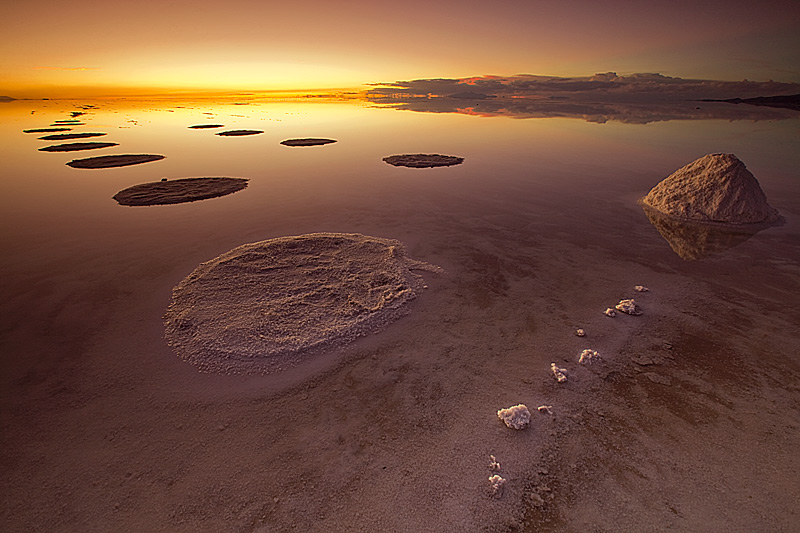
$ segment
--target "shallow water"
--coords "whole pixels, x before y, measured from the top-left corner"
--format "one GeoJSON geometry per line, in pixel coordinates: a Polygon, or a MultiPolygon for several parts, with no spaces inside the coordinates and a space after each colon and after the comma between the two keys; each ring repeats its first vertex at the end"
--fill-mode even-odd
{"type": "MultiPolygon", "coordinates": [[[[78,511],[45,507],[43,524],[56,517],[77,528],[98,510],[78,501],[110,470],[125,470],[123,456],[154,452],[117,449],[100,472],[79,470],[81,450],[102,448],[85,429],[124,434],[116,407],[140,399],[142,415],[126,427],[147,433],[168,427],[163,445],[184,437],[184,402],[217,402],[277,390],[273,382],[202,375],[172,354],[164,342],[161,318],[174,286],[200,264],[244,243],[314,232],[359,233],[404,241],[412,258],[443,266],[446,275],[424,275],[430,286],[403,325],[356,344],[358,350],[397,355],[437,347],[414,363],[409,386],[427,392],[438,387],[458,398],[467,405],[481,405],[491,390],[513,372],[542,365],[544,376],[552,355],[540,346],[543,339],[554,338],[552,326],[581,325],[630,291],[633,284],[657,284],[653,294],[696,290],[716,305],[720,330],[748,323],[740,301],[750,297],[765,314],[787,309],[793,319],[800,266],[800,120],[687,120],[632,124],[611,121],[601,124],[571,118],[523,119],[385,109],[362,102],[298,101],[264,102],[161,101],[129,102],[18,101],[0,104],[0,141],[4,161],[0,185],[0,266],[4,422],[9,463],[24,455],[12,474],[19,495],[38,485],[48,468],[66,473],[82,488],[67,491],[70,481],[52,481],[78,511]],[[717,152],[735,153],[759,181],[770,203],[786,218],[785,224],[743,237],[720,238],[670,231],[684,257],[679,256],[636,203],[658,181],[699,156],[717,152]],[[105,132],[104,140],[120,146],[92,151],[91,155],[162,154],[165,160],[120,168],[75,170],[64,163],[87,154],[39,152],[50,143],[22,130],[49,126],[87,103],[95,104],[71,131],[105,132]],[[111,199],[118,191],[139,183],[204,175],[250,178],[248,188],[225,197],[177,205],[124,208],[111,199]],[[406,153],[434,153],[465,157],[463,165],[431,169],[396,168],[381,161],[384,156],[406,153]],[[216,129],[188,129],[205,122],[265,132],[249,137],[219,137],[216,129]],[[427,365],[454,364],[464,373],[432,384],[427,365]],[[337,143],[314,147],[286,147],[281,140],[308,137],[336,139],[337,143]],[[72,425],[52,423],[51,416],[69,407],[72,425]],[[536,345],[537,354],[504,358],[502,354],[536,345]],[[42,452],[20,451],[28,438],[37,440],[42,452]],[[71,442],[74,456],[58,457],[61,442],[71,442]]],[[[237,405],[214,406],[212,412],[237,420],[237,405]]],[[[488,411],[519,402],[508,389],[488,411]]],[[[369,380],[349,391],[363,399],[377,385],[369,380]]],[[[133,502],[149,500],[147,487],[125,495],[133,502]]],[[[24,505],[15,499],[5,509],[10,517],[24,505]]],[[[298,451],[291,461],[311,460],[298,451]]],[[[161,503],[164,518],[175,509],[161,503]]]]}

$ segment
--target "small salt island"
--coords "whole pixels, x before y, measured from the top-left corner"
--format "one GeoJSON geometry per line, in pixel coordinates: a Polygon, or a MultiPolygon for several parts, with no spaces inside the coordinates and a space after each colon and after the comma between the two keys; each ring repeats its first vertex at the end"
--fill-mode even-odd
{"type": "Polygon", "coordinates": [[[383,161],[393,166],[402,166],[412,168],[428,168],[450,166],[461,164],[465,159],[461,157],[436,154],[403,154],[384,157],[383,161]]]}
{"type": "Polygon", "coordinates": [[[126,154],[122,155],[101,156],[73,160],[65,164],[74,168],[91,169],[95,169],[119,167],[134,165],[161,160],[166,157],[162,155],[152,154],[126,154]]]}
{"type": "Polygon", "coordinates": [[[332,139],[312,138],[299,138],[297,139],[290,139],[282,141],[280,144],[287,146],[298,147],[313,146],[317,146],[329,144],[337,142],[337,141],[332,139]]]}
{"type": "Polygon", "coordinates": [[[242,178],[220,177],[201,177],[199,178],[186,178],[174,180],[166,180],[135,185],[119,192],[112,197],[121,205],[130,206],[146,206],[175,204],[191,202],[225,196],[247,188],[248,179],[242,178]]]}

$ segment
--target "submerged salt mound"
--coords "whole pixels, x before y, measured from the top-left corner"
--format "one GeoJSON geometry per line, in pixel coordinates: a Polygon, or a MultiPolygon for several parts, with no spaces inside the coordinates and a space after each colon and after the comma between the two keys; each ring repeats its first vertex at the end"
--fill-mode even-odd
{"type": "Polygon", "coordinates": [[[132,206],[146,206],[184,203],[224,196],[241,190],[247,187],[248,180],[243,178],[217,177],[204,177],[200,178],[189,178],[140,184],[124,189],[112,197],[121,205],[132,206]]]}
{"type": "Polygon", "coordinates": [[[461,157],[436,154],[403,154],[384,157],[382,161],[394,166],[403,166],[413,168],[427,168],[449,166],[460,164],[465,160],[461,157]]]}
{"type": "Polygon", "coordinates": [[[399,241],[354,234],[317,233],[291,237],[278,238],[241,246],[201,265],[174,288],[172,302],[165,314],[165,337],[181,358],[194,364],[202,371],[228,373],[267,373],[279,371],[320,350],[351,342],[359,337],[382,330],[390,323],[408,312],[408,305],[425,286],[422,277],[410,270],[442,271],[438,267],[406,257],[404,247],[399,241]]]}
{"type": "Polygon", "coordinates": [[[641,200],[643,204],[669,216],[689,221],[712,222],[731,224],[747,224],[772,222],[778,219],[778,212],[767,203],[766,197],[755,177],[734,154],[708,154],[681,168],[662,181],[641,200]]]}
{"type": "Polygon", "coordinates": [[[73,160],[65,164],[71,167],[76,168],[92,169],[109,168],[127,166],[162,160],[166,156],[154,154],[126,154],[120,155],[100,156],[73,160]]]}

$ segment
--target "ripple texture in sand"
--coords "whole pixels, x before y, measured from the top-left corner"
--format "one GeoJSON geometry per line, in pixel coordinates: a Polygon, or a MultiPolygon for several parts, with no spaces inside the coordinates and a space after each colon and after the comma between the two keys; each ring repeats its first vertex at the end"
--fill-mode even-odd
{"type": "Polygon", "coordinates": [[[355,234],[318,233],[291,237],[278,238],[241,246],[199,266],[173,290],[173,299],[165,314],[165,334],[167,341],[183,359],[194,364],[202,371],[226,373],[269,373],[279,371],[320,350],[348,343],[359,337],[382,330],[391,322],[408,312],[408,305],[425,286],[422,277],[410,270],[442,271],[438,267],[406,257],[403,245],[399,241],[355,234]]]}

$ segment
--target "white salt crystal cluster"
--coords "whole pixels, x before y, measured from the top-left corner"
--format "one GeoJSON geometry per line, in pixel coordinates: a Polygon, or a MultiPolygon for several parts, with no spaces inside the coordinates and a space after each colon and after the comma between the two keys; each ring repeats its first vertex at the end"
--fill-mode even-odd
{"type": "Polygon", "coordinates": [[[631,315],[640,315],[643,313],[637,304],[636,304],[634,299],[622,299],[616,306],[617,310],[625,313],[631,315]]]}
{"type": "Polygon", "coordinates": [[[523,404],[519,404],[505,409],[501,409],[497,411],[498,417],[510,428],[518,430],[525,429],[530,423],[531,415],[527,407],[523,404]]]}
{"type": "Polygon", "coordinates": [[[607,308],[604,312],[605,315],[612,318],[616,316],[616,312],[615,310],[611,308],[607,308]]]}
{"type": "Polygon", "coordinates": [[[492,496],[499,498],[502,494],[504,484],[505,484],[507,480],[496,474],[489,477],[490,489],[492,496]]]}
{"type": "Polygon", "coordinates": [[[496,472],[500,471],[501,467],[500,463],[497,461],[494,455],[490,455],[490,462],[489,467],[490,471],[495,472],[496,472]]]}
{"type": "Polygon", "coordinates": [[[578,362],[581,364],[589,364],[595,361],[601,360],[600,355],[597,351],[589,349],[584,349],[581,354],[578,362]]]}
{"type": "Polygon", "coordinates": [[[575,334],[580,337],[584,337],[586,334],[584,330],[579,328],[579,329],[576,330],[575,334]]]}
{"type": "Polygon", "coordinates": [[[563,368],[559,368],[555,363],[551,363],[551,370],[554,376],[558,383],[562,383],[567,381],[567,370],[563,368]]]}

